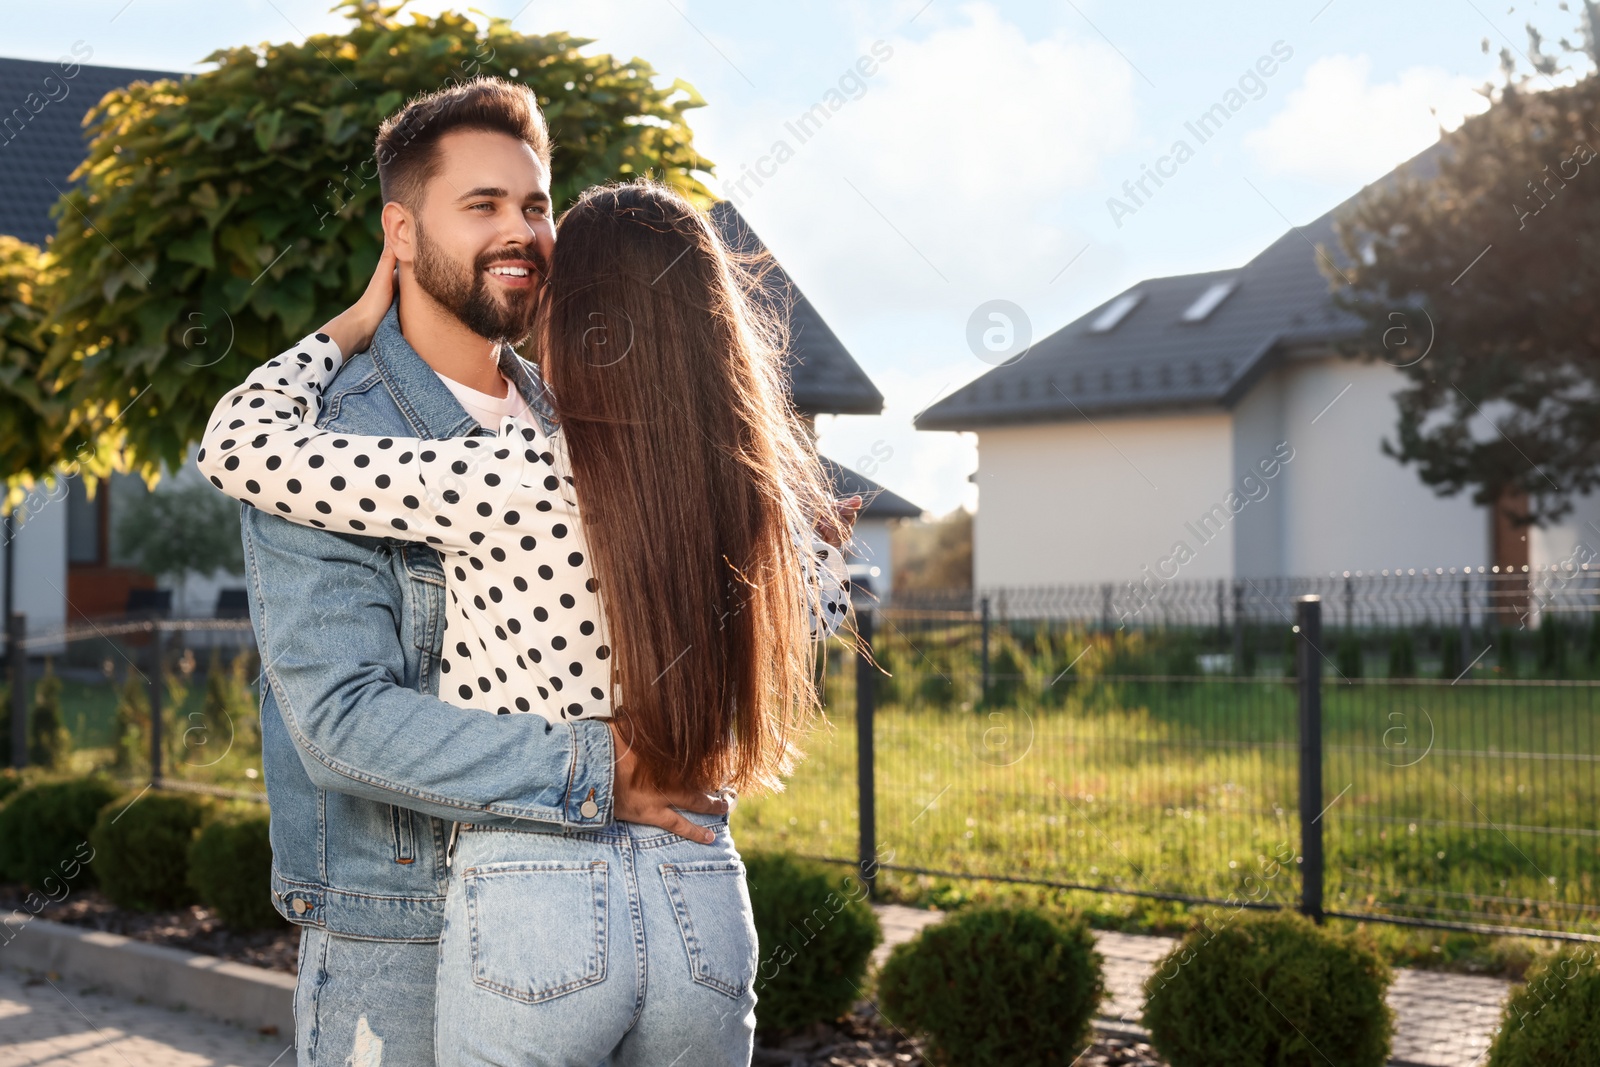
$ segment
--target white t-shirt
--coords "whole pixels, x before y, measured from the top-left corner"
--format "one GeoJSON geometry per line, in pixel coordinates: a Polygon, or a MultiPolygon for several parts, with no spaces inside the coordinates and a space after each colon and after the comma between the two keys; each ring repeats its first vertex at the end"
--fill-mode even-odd
{"type": "Polygon", "coordinates": [[[527,403],[511,381],[503,373],[498,376],[505,389],[505,397],[496,397],[470,388],[444,375],[439,375],[440,380],[452,393],[467,413],[487,429],[498,432],[503,418],[510,417],[532,423],[527,403]]]}

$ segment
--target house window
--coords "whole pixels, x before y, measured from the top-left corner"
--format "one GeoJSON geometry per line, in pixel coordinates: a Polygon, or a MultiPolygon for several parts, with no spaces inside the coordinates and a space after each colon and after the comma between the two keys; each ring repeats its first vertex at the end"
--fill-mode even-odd
{"type": "Polygon", "coordinates": [[[1229,296],[1236,286],[1236,281],[1229,280],[1215,283],[1206,289],[1182,315],[1183,322],[1199,322],[1204,320],[1229,296]]]}
{"type": "Polygon", "coordinates": [[[1091,332],[1098,333],[1108,332],[1120,323],[1140,302],[1143,294],[1139,293],[1125,293],[1112,301],[1090,325],[1091,332]]]}
{"type": "Polygon", "coordinates": [[[107,487],[103,483],[93,501],[89,497],[82,477],[75,477],[69,480],[67,503],[67,548],[69,564],[93,566],[105,565],[105,543],[107,487]]]}

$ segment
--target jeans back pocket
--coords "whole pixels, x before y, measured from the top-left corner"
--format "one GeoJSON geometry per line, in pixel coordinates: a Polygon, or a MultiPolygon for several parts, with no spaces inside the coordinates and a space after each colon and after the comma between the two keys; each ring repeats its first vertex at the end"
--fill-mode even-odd
{"type": "Polygon", "coordinates": [[[739,861],[667,862],[659,868],[683,938],[693,980],[735,999],[743,997],[750,989],[756,973],[758,947],[744,865],[739,861]]]}
{"type": "Polygon", "coordinates": [[[469,923],[473,981],[477,986],[529,1004],[553,999],[603,981],[606,973],[607,911],[607,862],[598,860],[589,862],[537,861],[493,863],[472,867],[462,873],[469,923]]]}

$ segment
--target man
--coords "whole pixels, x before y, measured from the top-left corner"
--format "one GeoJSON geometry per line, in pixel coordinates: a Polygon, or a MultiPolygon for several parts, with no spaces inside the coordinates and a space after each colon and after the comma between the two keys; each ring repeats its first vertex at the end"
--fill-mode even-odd
{"type": "MultiPolygon", "coordinates": [[[[264,667],[263,760],[272,811],[273,897],[282,915],[303,927],[295,1012],[301,1066],[432,1067],[435,951],[441,929],[452,823],[532,820],[580,829],[619,820],[653,824],[701,841],[704,831],[673,809],[721,814],[728,801],[703,794],[646,791],[632,786],[632,760],[604,721],[547,722],[541,715],[469,715],[436,699],[446,583],[439,556],[428,546],[312,530],[246,506],[242,525],[252,614],[264,667]]],[[[554,413],[533,370],[508,344],[526,336],[553,245],[548,135],[531,90],[499,79],[481,79],[417,99],[382,125],[377,142],[385,237],[398,262],[398,297],[364,351],[349,360],[323,398],[320,427],[359,434],[443,438],[492,432],[502,414],[529,410],[552,430],[554,413]]],[[[824,535],[837,545],[854,516],[846,507],[824,535]]]]}

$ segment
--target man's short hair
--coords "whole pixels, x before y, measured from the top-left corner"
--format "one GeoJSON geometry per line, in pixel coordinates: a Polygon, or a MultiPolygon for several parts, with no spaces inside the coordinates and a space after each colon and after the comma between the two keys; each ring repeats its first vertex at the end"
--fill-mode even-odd
{"type": "Polygon", "coordinates": [[[482,76],[421,95],[382,122],[376,140],[375,153],[383,202],[397,201],[414,211],[419,209],[426,184],[438,171],[438,142],[445,133],[466,129],[503,133],[527,143],[548,172],[550,165],[550,138],[536,95],[528,86],[497,77],[482,76]]]}

